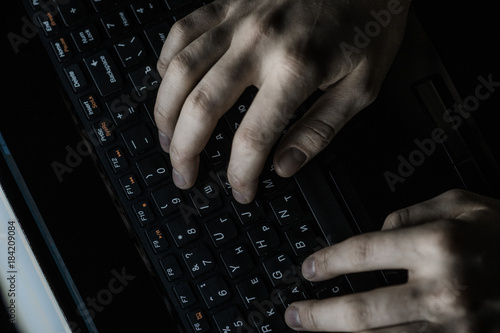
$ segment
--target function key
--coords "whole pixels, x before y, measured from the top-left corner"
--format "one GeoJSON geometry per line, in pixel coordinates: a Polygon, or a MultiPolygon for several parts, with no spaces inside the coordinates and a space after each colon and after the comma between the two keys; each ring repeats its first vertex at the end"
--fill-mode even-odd
{"type": "Polygon", "coordinates": [[[71,36],[75,43],[79,52],[82,53],[86,52],[100,45],[101,37],[97,29],[93,25],[89,25],[78,29],[72,32],[71,31],[71,36]]]}
{"type": "Polygon", "coordinates": [[[112,13],[102,18],[101,21],[109,37],[112,38],[117,36],[129,30],[130,30],[132,23],[127,14],[124,10],[119,10],[112,13]]]}
{"type": "Polygon", "coordinates": [[[173,287],[174,292],[176,295],[179,302],[183,308],[185,308],[192,305],[196,303],[196,298],[191,288],[188,283],[183,282],[173,287]]]}
{"type": "Polygon", "coordinates": [[[119,181],[121,185],[124,192],[129,200],[138,197],[142,192],[141,188],[135,176],[131,174],[130,174],[120,178],[119,181]]]}
{"type": "Polygon", "coordinates": [[[75,93],[79,93],[80,92],[86,88],[88,84],[84,74],[83,73],[79,65],[78,64],[74,64],[64,68],[63,70],[68,80],[68,81],[72,88],[75,93]]]}
{"type": "Polygon", "coordinates": [[[131,4],[131,8],[138,22],[141,24],[149,23],[150,22],[161,16],[161,9],[156,1],[149,1],[141,0],[131,4]]]}
{"type": "Polygon", "coordinates": [[[82,107],[84,113],[87,118],[87,119],[91,120],[98,116],[100,116],[102,112],[101,108],[98,103],[97,99],[95,95],[91,94],[92,95],[87,95],[81,98],[80,99],[80,103],[82,107]]]}
{"type": "Polygon", "coordinates": [[[137,203],[132,206],[137,219],[142,226],[144,226],[150,224],[155,218],[149,203],[148,201],[144,201],[137,203]]]}
{"type": "Polygon", "coordinates": [[[133,156],[137,156],[146,151],[154,147],[155,142],[148,129],[145,124],[140,124],[122,132],[122,136],[130,152],[133,156]]]}
{"type": "Polygon", "coordinates": [[[107,156],[110,163],[113,168],[114,173],[118,173],[128,168],[128,162],[126,157],[122,149],[118,147],[116,147],[112,149],[107,151],[107,156]]]}
{"type": "Polygon", "coordinates": [[[202,333],[209,332],[210,328],[209,323],[204,313],[200,310],[196,310],[187,314],[188,321],[190,322],[192,328],[195,333],[202,333]]]}
{"type": "Polygon", "coordinates": [[[182,276],[182,271],[176,259],[173,255],[169,255],[160,259],[160,263],[169,281],[173,281],[182,276]]]}
{"type": "Polygon", "coordinates": [[[70,26],[77,23],[82,21],[87,18],[88,14],[88,10],[82,0],[70,0],[65,2],[59,6],[59,13],[63,21],[66,26],[70,26]]]}
{"type": "Polygon", "coordinates": [[[154,252],[157,253],[164,251],[168,248],[168,243],[165,237],[161,228],[160,227],[156,227],[146,232],[149,242],[154,252]]]}
{"type": "Polygon", "coordinates": [[[51,45],[54,52],[59,62],[63,62],[68,60],[72,58],[73,56],[73,52],[70,46],[69,45],[69,41],[64,37],[59,37],[59,38],[51,42],[51,45]]]}

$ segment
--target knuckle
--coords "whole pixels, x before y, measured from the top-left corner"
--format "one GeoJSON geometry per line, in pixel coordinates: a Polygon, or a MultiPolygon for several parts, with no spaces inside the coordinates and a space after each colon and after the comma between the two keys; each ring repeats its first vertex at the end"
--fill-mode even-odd
{"type": "Polygon", "coordinates": [[[370,258],[372,256],[373,250],[368,234],[366,234],[361,237],[353,237],[349,239],[350,244],[351,243],[349,248],[352,248],[353,250],[351,258],[352,265],[355,267],[363,267],[370,258]]]}
{"type": "Polygon", "coordinates": [[[407,208],[403,208],[393,212],[388,215],[385,222],[386,223],[391,227],[393,228],[397,228],[405,226],[408,222],[410,218],[410,214],[408,209],[407,208]]]}
{"type": "Polygon", "coordinates": [[[346,302],[345,312],[346,324],[347,328],[351,331],[358,331],[364,329],[368,327],[372,320],[372,312],[369,303],[364,299],[360,297],[356,297],[346,302]]]}
{"type": "Polygon", "coordinates": [[[175,55],[168,66],[168,68],[173,70],[175,72],[182,74],[186,73],[186,72],[195,67],[196,63],[195,57],[192,54],[188,49],[184,49],[184,50],[175,55]]]}
{"type": "Polygon", "coordinates": [[[333,139],[336,133],[335,127],[320,119],[311,118],[304,122],[303,125],[305,132],[303,138],[303,144],[311,150],[318,152],[326,147],[333,139]]]}
{"type": "Polygon", "coordinates": [[[274,142],[275,135],[270,135],[269,131],[264,130],[261,125],[260,127],[258,124],[252,123],[251,124],[247,122],[243,122],[242,126],[239,127],[235,134],[233,146],[243,151],[251,151],[262,152],[266,151],[269,146],[274,142]]]}
{"type": "Polygon", "coordinates": [[[182,165],[189,163],[192,159],[192,155],[191,157],[185,150],[181,149],[175,145],[173,143],[170,147],[169,156],[170,154],[170,159],[173,165],[173,166],[177,166],[182,165]]]}
{"type": "Polygon", "coordinates": [[[212,117],[215,105],[215,102],[210,93],[203,87],[199,87],[193,90],[186,100],[186,104],[191,115],[202,121],[206,121],[212,117]]]}
{"type": "Polygon", "coordinates": [[[310,306],[303,307],[301,308],[300,317],[303,327],[305,327],[313,331],[319,331],[320,329],[318,321],[319,321],[318,316],[318,311],[316,310],[321,310],[321,308],[325,306],[320,303],[321,302],[315,301],[310,301],[310,306]]]}
{"type": "Polygon", "coordinates": [[[450,202],[463,203],[468,201],[472,198],[471,197],[470,193],[464,190],[460,189],[453,189],[446,192],[442,195],[444,201],[446,202],[450,202]]]}

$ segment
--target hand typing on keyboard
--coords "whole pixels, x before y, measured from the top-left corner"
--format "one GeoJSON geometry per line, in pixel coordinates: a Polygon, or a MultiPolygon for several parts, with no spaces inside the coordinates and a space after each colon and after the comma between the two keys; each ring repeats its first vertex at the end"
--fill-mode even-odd
{"type": "Polygon", "coordinates": [[[285,316],[287,323],[296,330],[348,332],[384,332],[393,333],[409,332],[491,333],[500,331],[500,320],[498,304],[500,297],[500,265],[498,260],[500,253],[498,242],[500,238],[500,201],[463,191],[449,191],[431,200],[400,210],[388,216],[384,224],[383,231],[357,236],[313,254],[302,265],[303,274],[311,281],[319,281],[343,274],[381,269],[408,269],[408,282],[403,285],[382,288],[367,292],[317,301],[305,301],[294,303],[287,309],[285,316]]]}
{"type": "Polygon", "coordinates": [[[158,64],[158,70],[163,79],[155,107],[155,117],[162,146],[170,155],[173,168],[173,180],[178,187],[185,189],[194,185],[199,168],[199,157],[218,121],[249,85],[260,89],[234,136],[227,175],[237,202],[248,203],[254,198],[260,174],[268,155],[298,106],[319,87],[325,92],[301,120],[294,124],[282,139],[274,154],[274,164],[278,174],[284,177],[290,177],[325,147],[350,118],[373,101],[392,62],[401,41],[409,5],[409,0],[307,1],[283,0],[254,1],[240,0],[226,0],[212,2],[177,22],[172,28],[164,45],[158,64]]]}

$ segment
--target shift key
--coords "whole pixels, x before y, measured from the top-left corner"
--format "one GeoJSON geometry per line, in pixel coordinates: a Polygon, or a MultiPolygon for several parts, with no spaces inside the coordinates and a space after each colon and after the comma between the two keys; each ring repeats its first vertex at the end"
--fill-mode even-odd
{"type": "Polygon", "coordinates": [[[118,70],[117,66],[107,51],[102,51],[84,59],[87,68],[90,73],[93,80],[99,91],[102,96],[107,96],[123,88],[123,80],[118,70]]]}

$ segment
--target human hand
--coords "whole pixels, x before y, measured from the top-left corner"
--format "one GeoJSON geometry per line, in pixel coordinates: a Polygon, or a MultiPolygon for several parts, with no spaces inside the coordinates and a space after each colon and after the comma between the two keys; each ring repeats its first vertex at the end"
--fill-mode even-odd
{"type": "Polygon", "coordinates": [[[199,167],[199,156],[220,117],[235,103],[246,87],[253,85],[260,89],[234,137],[227,177],[232,186],[234,198],[242,203],[249,203],[255,195],[258,179],[268,154],[299,105],[319,87],[325,91],[323,95],[300,121],[295,124],[283,138],[274,155],[275,169],[280,176],[289,177],[325,147],[345,123],[355,114],[374,100],[397,51],[402,38],[409,4],[408,0],[305,1],[285,0],[252,1],[246,0],[217,0],[182,19],[173,26],[164,45],[158,64],[158,70],[163,79],[158,94],[155,110],[155,116],[162,148],[170,154],[175,185],[185,189],[194,185],[199,167]]]}
{"type": "Polygon", "coordinates": [[[412,332],[495,333],[500,332],[500,201],[459,190],[452,190],[428,201],[394,212],[386,218],[382,231],[355,236],[343,242],[321,250],[307,258],[302,265],[303,275],[311,281],[322,281],[342,274],[383,269],[408,269],[408,283],[401,285],[381,288],[366,292],[317,301],[316,300],[293,303],[284,314],[287,324],[296,330],[320,331],[408,333],[412,332]]]}

